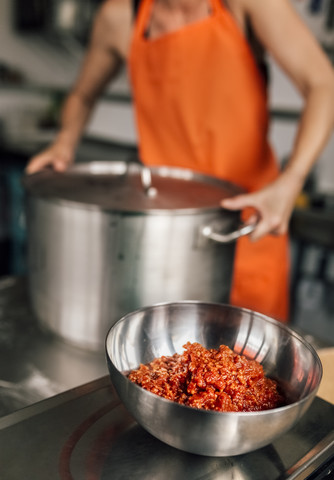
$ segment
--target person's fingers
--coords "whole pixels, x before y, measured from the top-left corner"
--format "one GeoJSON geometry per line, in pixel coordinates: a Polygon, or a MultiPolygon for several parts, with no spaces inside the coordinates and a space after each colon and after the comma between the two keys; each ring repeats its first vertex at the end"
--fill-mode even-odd
{"type": "Polygon", "coordinates": [[[43,168],[48,166],[52,166],[55,171],[62,172],[67,169],[71,162],[61,156],[56,155],[48,153],[38,155],[30,160],[25,170],[27,174],[35,173],[43,168]]]}
{"type": "Polygon", "coordinates": [[[260,218],[259,214],[255,214],[255,213],[251,215],[245,220],[245,222],[248,226],[249,225],[257,224],[259,222],[259,218],[260,218]]]}
{"type": "Polygon", "coordinates": [[[50,162],[49,158],[44,156],[45,155],[41,155],[34,157],[28,164],[25,170],[27,174],[31,174],[35,173],[50,163],[50,162]]]}
{"type": "Polygon", "coordinates": [[[65,171],[68,167],[69,166],[69,162],[64,159],[60,158],[58,158],[53,162],[53,166],[56,171],[61,172],[65,171]]]}
{"type": "Polygon", "coordinates": [[[237,196],[224,199],[221,202],[221,206],[224,208],[231,210],[241,210],[247,207],[251,207],[255,206],[252,199],[252,196],[248,194],[249,195],[239,195],[237,196]]]}
{"type": "Polygon", "coordinates": [[[262,221],[260,220],[255,229],[250,235],[251,242],[252,241],[257,241],[263,237],[268,234],[268,227],[265,221],[262,221]]]}
{"type": "MultiPolygon", "coordinates": [[[[268,234],[276,236],[286,234],[288,230],[288,221],[283,221],[279,218],[271,217],[269,218],[264,218],[259,220],[257,225],[251,235],[251,240],[257,241],[264,236],[268,234]]],[[[249,223],[250,218],[246,223],[249,223]]]]}

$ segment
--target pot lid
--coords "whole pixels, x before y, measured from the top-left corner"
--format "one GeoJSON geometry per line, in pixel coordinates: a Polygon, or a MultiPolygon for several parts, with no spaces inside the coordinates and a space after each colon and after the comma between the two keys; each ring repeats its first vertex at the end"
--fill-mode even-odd
{"type": "Polygon", "coordinates": [[[28,193],[45,199],[71,202],[98,207],[105,210],[114,210],[126,212],[152,212],[164,210],[179,210],[220,209],[220,201],[224,198],[232,196],[242,192],[242,189],[233,184],[210,176],[199,174],[187,169],[164,167],[147,168],[138,163],[116,162],[103,162],[79,163],[71,166],[66,172],[60,173],[50,169],[45,169],[35,174],[24,176],[23,185],[28,193]]]}

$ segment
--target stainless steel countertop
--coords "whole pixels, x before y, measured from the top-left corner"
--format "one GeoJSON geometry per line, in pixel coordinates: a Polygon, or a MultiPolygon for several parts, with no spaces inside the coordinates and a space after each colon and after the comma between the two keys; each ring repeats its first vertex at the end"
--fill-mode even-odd
{"type": "MultiPolygon", "coordinates": [[[[153,479],[205,479],[229,478],[275,480],[283,479],[296,480],[305,479],[318,466],[332,457],[334,450],[334,406],[317,397],[307,413],[292,430],[267,447],[243,456],[215,458],[197,456],[179,451],[160,442],[139,427],[120,402],[114,390],[109,377],[104,352],[98,353],[82,350],[67,344],[41,329],[30,309],[25,278],[8,277],[0,280],[0,417],[0,464],[1,478],[16,480],[27,478],[36,480],[45,478],[70,480],[88,478],[135,478],[139,480],[153,479]]],[[[311,337],[306,337],[315,347],[322,346],[311,337]]]]}
{"type": "Polygon", "coordinates": [[[111,479],[116,480],[132,479],[137,480],[216,480],[220,479],[259,480],[305,480],[318,466],[323,465],[321,476],[311,478],[324,478],[331,466],[326,463],[334,459],[334,406],[317,397],[309,409],[292,429],[268,446],[247,454],[230,457],[207,457],[186,453],[171,447],[154,438],[135,422],[118,398],[108,376],[5,416],[0,419],[0,465],[1,477],[6,480],[42,480],[46,478],[53,480],[111,479]]]}
{"type": "Polygon", "coordinates": [[[42,330],[31,311],[27,291],[26,279],[17,277],[5,277],[0,280],[0,417],[26,406],[104,376],[108,373],[104,352],[94,352],[86,351],[65,343],[49,333],[42,330]]]}
{"type": "MultiPolygon", "coordinates": [[[[92,352],[66,343],[52,334],[43,330],[37,321],[30,307],[28,295],[27,282],[26,277],[2,277],[0,281],[0,417],[9,414],[27,406],[108,375],[107,363],[104,352],[92,352]]],[[[315,348],[328,346],[312,337],[304,334],[304,336],[315,348]]]]}

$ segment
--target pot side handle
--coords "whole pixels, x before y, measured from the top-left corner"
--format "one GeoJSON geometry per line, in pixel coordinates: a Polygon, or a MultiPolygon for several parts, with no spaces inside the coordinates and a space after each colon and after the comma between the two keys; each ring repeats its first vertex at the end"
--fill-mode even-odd
{"type": "Polygon", "coordinates": [[[236,240],[241,237],[252,233],[255,229],[257,222],[249,224],[242,223],[237,230],[227,233],[220,233],[214,230],[213,224],[202,227],[201,232],[203,236],[212,240],[216,242],[226,244],[224,243],[229,243],[236,240]]]}

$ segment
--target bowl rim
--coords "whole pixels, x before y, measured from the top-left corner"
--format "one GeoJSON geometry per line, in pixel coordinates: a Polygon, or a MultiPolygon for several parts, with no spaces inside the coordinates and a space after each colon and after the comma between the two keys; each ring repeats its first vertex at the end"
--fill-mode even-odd
{"type": "Polygon", "coordinates": [[[320,385],[323,375],[323,368],[321,360],[315,348],[301,335],[284,323],[259,312],[253,310],[224,303],[193,300],[181,300],[177,301],[161,302],[139,308],[124,315],[108,329],[105,340],[105,351],[108,359],[115,370],[128,384],[132,386],[140,392],[143,392],[156,399],[158,397],[161,401],[166,402],[191,411],[200,412],[200,414],[226,416],[235,415],[248,417],[258,415],[264,416],[274,412],[279,412],[286,411],[308,402],[313,397],[315,397],[320,385]],[[111,331],[117,327],[121,323],[127,320],[134,315],[157,308],[161,308],[166,306],[179,305],[190,305],[188,304],[199,305],[204,305],[222,307],[254,315],[263,319],[288,332],[310,350],[314,357],[320,370],[320,373],[318,385],[304,397],[299,400],[280,407],[265,410],[245,412],[225,412],[203,409],[181,404],[153,393],[136,384],[128,379],[126,374],[119,370],[113,362],[108,350],[108,339],[111,335],[111,331]]]}

